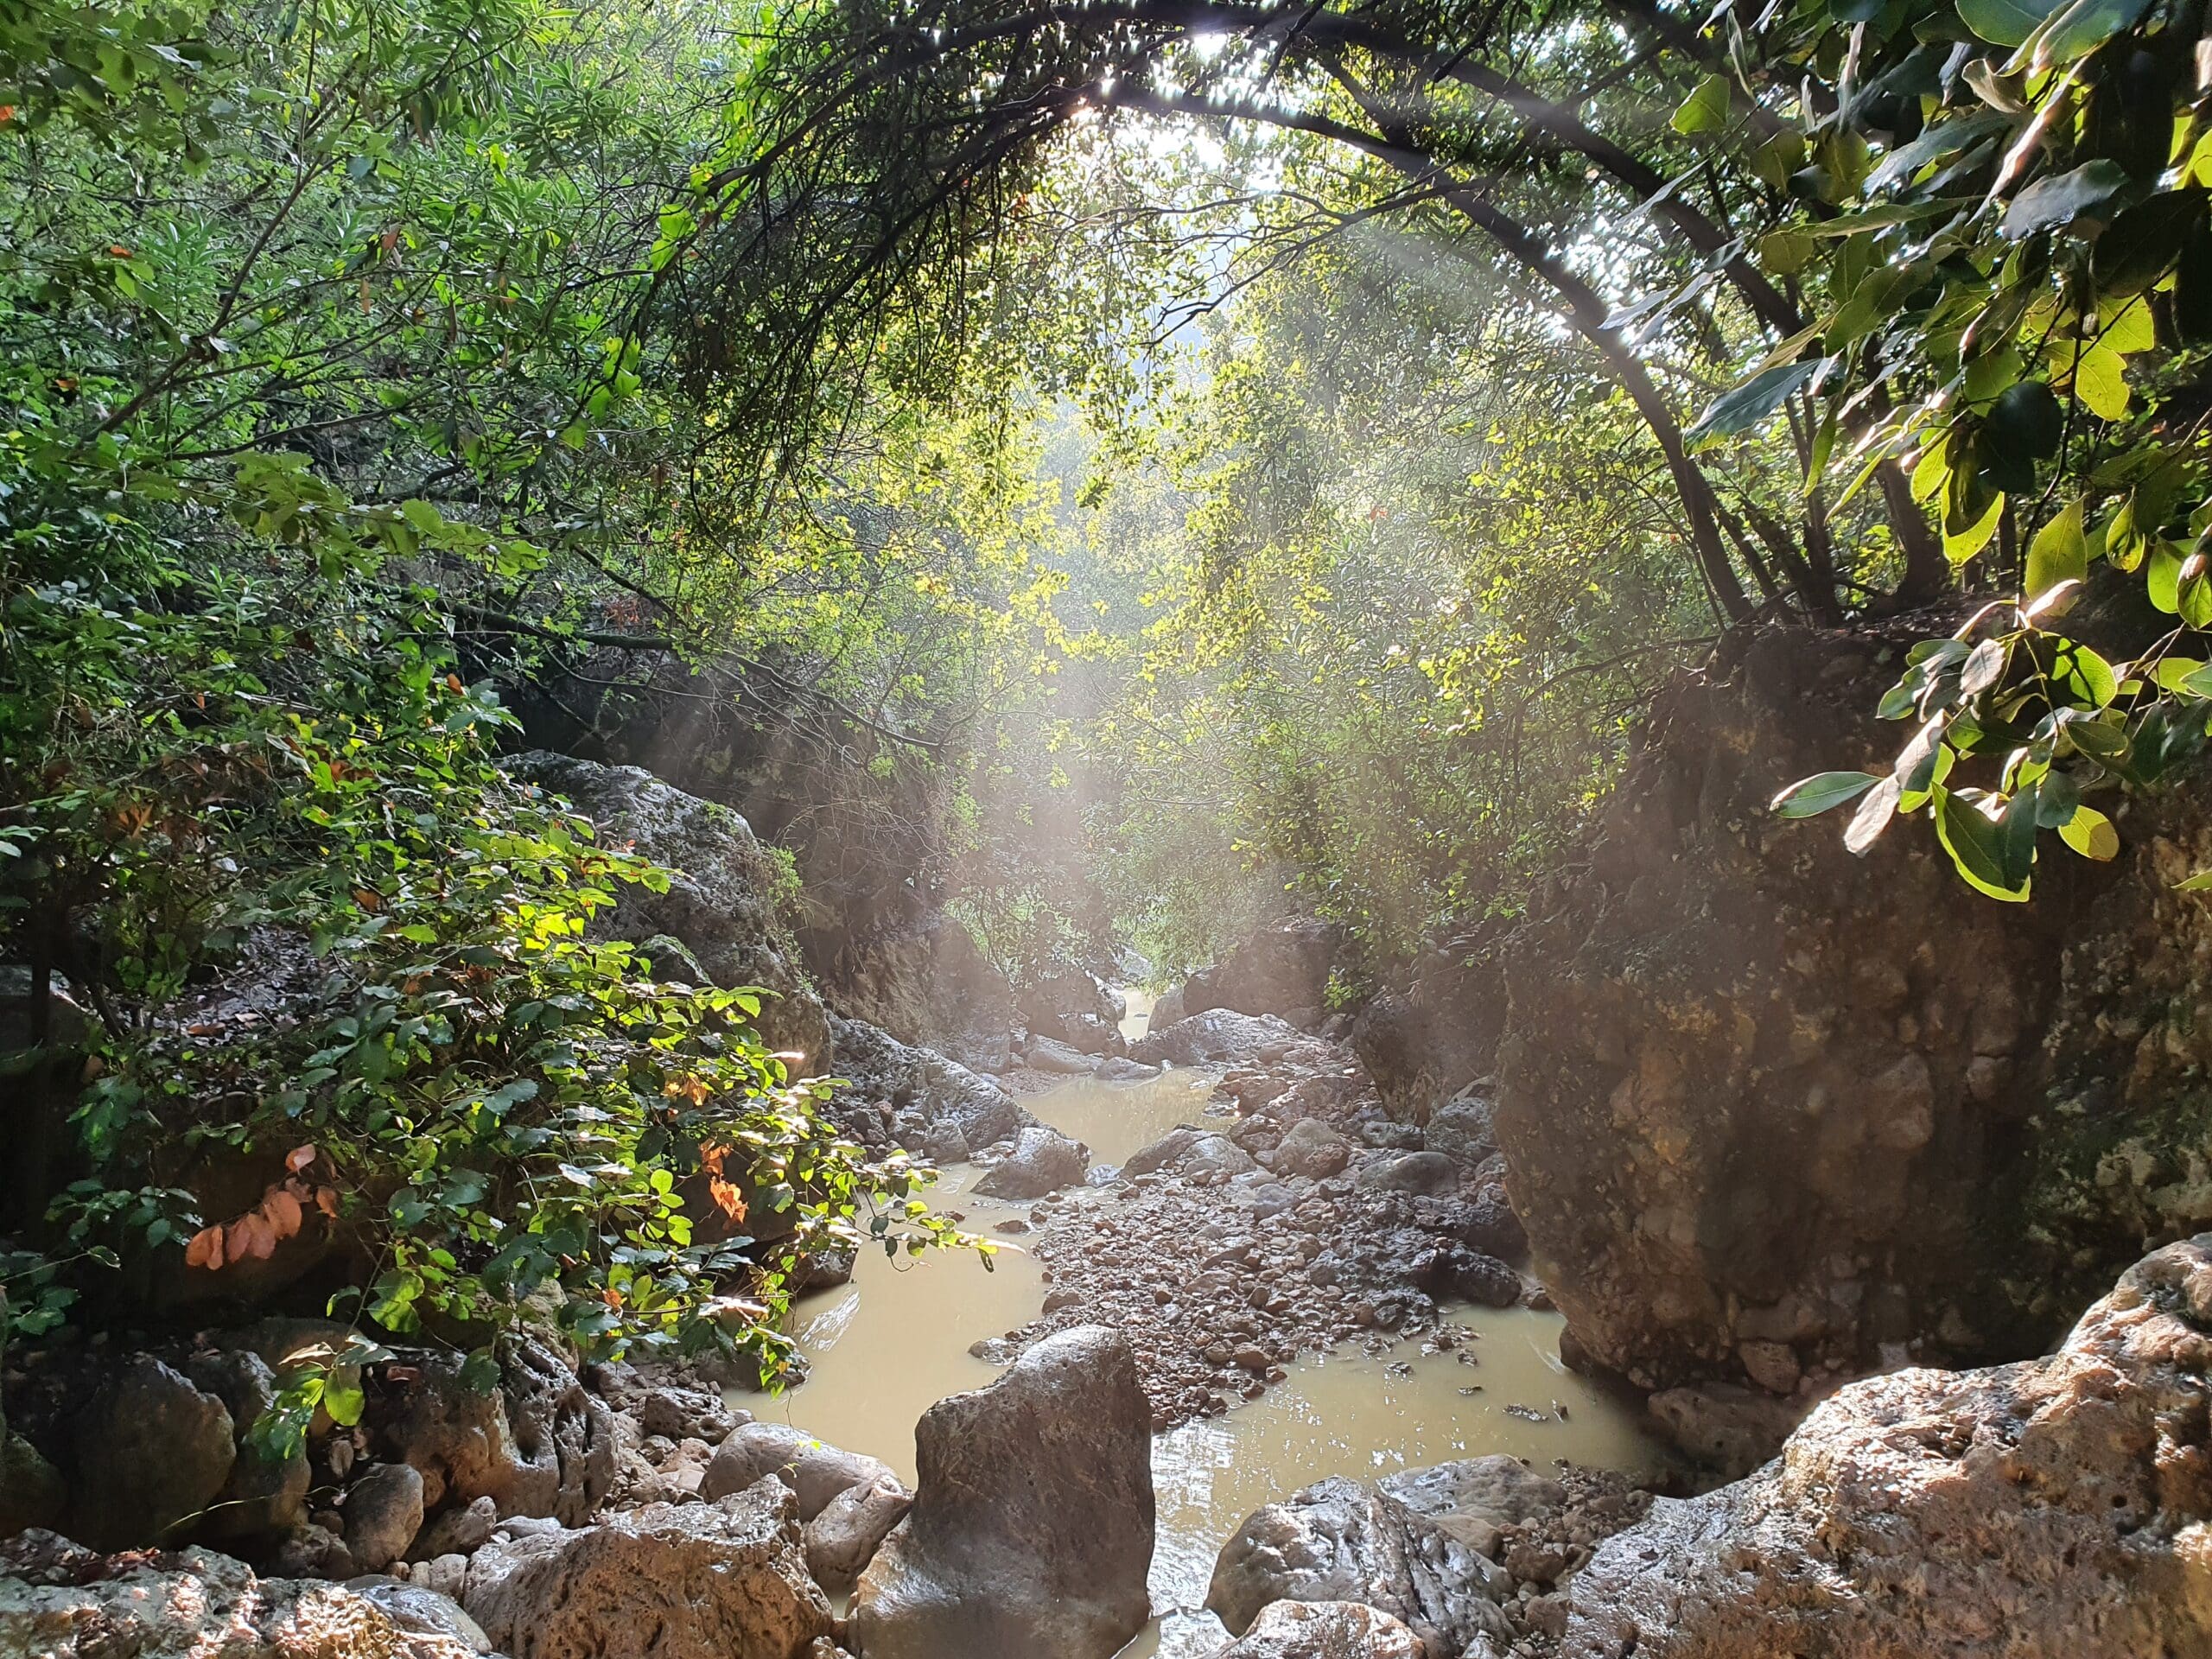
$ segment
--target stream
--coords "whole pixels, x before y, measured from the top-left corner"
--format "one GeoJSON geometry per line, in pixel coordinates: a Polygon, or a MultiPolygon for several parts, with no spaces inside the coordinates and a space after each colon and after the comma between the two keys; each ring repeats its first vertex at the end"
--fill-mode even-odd
{"type": "MultiPolygon", "coordinates": [[[[1476,1337],[1465,1358],[1408,1341],[1377,1358],[1351,1346],[1294,1362],[1284,1383],[1217,1418],[1197,1420],[1155,1435],[1152,1457],[1159,1522],[1150,1583],[1156,1618],[1121,1659],[1200,1659],[1228,1639],[1218,1622],[1201,1610],[1217,1550],[1251,1510],[1332,1473],[1363,1478],[1491,1452],[1627,1471],[1650,1470],[1660,1459],[1630,1409],[1560,1365],[1557,1314],[1465,1307],[1451,1317],[1476,1337]]],[[[915,1478],[913,1424],[937,1399],[988,1382],[1001,1369],[968,1353],[976,1339],[1014,1330],[1038,1313],[1045,1289],[1040,1266],[1014,1239],[1004,1239],[990,1273],[968,1256],[934,1255],[895,1262],[863,1251],[850,1283],[804,1299],[794,1312],[796,1337],[811,1364],[808,1380],[778,1400],[748,1402],[760,1414],[784,1419],[830,1444],[882,1459],[912,1485],[915,1478]]],[[[1197,1121],[1213,1088],[1211,1072],[1172,1070],[1151,1082],[1117,1084],[1077,1078],[1023,1100],[1036,1117],[1089,1144],[1094,1163],[1115,1164],[1179,1122],[1197,1121]]],[[[968,1190],[980,1172],[963,1165],[948,1170],[931,1197],[934,1207],[962,1212],[975,1232],[1032,1206],[978,1198],[968,1190]]],[[[1092,1188],[1063,1195],[1071,1204],[1112,1204],[1111,1194],[1092,1188]]],[[[1141,1009],[1126,1023],[1141,1033],[1141,1009]]]]}

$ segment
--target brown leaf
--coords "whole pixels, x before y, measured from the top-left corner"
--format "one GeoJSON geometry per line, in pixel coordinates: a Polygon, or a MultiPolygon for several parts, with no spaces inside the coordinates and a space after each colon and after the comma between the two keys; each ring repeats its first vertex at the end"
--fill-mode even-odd
{"type": "Polygon", "coordinates": [[[304,1213],[298,1199],[290,1192],[280,1186],[273,1188],[265,1195],[261,1209],[278,1241],[288,1238],[300,1232],[304,1213]]]}
{"type": "Polygon", "coordinates": [[[312,1142],[296,1147],[288,1154],[285,1161],[287,1169],[296,1173],[304,1170],[318,1155],[318,1149],[312,1142]]]}
{"type": "Polygon", "coordinates": [[[249,1258],[267,1260],[273,1255],[276,1241],[273,1230],[267,1221],[257,1211],[250,1211],[229,1224],[226,1236],[226,1255],[232,1263],[249,1258]]]}
{"type": "Polygon", "coordinates": [[[224,1229],[220,1224],[206,1226],[193,1236],[186,1249],[185,1260],[187,1267],[213,1270],[220,1269],[224,1261],[224,1229]]]}
{"type": "Polygon", "coordinates": [[[327,1216],[335,1219],[339,1211],[338,1197],[334,1188],[327,1186],[317,1186],[315,1192],[315,1200],[318,1208],[327,1216]]]}

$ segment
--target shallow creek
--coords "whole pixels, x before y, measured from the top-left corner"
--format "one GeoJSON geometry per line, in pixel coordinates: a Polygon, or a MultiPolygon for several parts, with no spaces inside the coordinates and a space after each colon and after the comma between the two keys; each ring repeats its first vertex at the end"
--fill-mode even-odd
{"type": "MultiPolygon", "coordinates": [[[[1452,1353],[1424,1354],[1410,1341],[1376,1358],[1350,1347],[1292,1364],[1287,1379],[1255,1402],[1156,1435],[1153,1458],[1159,1527],[1150,1583],[1160,1620],[1127,1649],[1122,1659],[1198,1659],[1226,1639],[1217,1622],[1198,1610],[1220,1546],[1251,1510],[1331,1474],[1365,1477],[1493,1452],[1630,1471],[1651,1468],[1658,1459],[1625,1408],[1560,1365],[1555,1314],[1463,1308],[1452,1317],[1480,1338],[1465,1345],[1472,1363],[1452,1353]]],[[[971,1257],[946,1255],[896,1262],[863,1252],[849,1284],[805,1300],[796,1311],[798,1340],[812,1363],[809,1380],[776,1402],[748,1401],[758,1414],[788,1420],[831,1444],[880,1458],[914,1481],[913,1423],[939,1397],[987,1383],[999,1370],[967,1352],[971,1342],[1023,1325],[1042,1305],[1041,1268],[1015,1238],[1005,1240],[988,1274],[971,1257]]],[[[1197,1121],[1212,1086],[1211,1073],[1173,1071],[1150,1083],[1116,1085],[1080,1078],[1023,1101],[1039,1118],[1088,1143],[1095,1162],[1113,1164],[1180,1122],[1197,1121]]],[[[977,1198],[966,1190],[978,1173],[963,1165],[947,1172],[932,1203],[963,1214],[971,1230],[990,1234],[995,1223],[1030,1208],[977,1198]]],[[[1070,1202],[1110,1203],[1105,1193],[1085,1190],[1070,1202]]]]}

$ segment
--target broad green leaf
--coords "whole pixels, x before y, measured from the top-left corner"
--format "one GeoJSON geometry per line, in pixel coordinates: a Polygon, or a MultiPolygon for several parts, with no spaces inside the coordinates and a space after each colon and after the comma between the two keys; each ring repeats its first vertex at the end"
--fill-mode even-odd
{"type": "Polygon", "coordinates": [[[2105,815],[2086,805],[2077,807],[2069,820],[2059,826],[2059,834],[2067,845],[2085,858],[2104,862],[2113,858],[2120,849],[2117,831],[2105,815]]]}
{"type": "Polygon", "coordinates": [[[2212,869],[2196,874],[2175,884],[2175,890],[2183,892],[2199,892],[2212,891],[2212,869]]]}
{"type": "Polygon", "coordinates": [[[2206,674],[2208,665],[2203,660],[2183,657],[2170,656],[2161,659],[2153,671],[2154,682],[2165,691],[2212,698],[2212,674],[2206,674]]]}
{"type": "Polygon", "coordinates": [[[2031,0],[1958,0],[1958,14],[1971,30],[1983,40],[2007,47],[2019,47],[2050,16],[2054,7],[2031,0]]]}
{"type": "Polygon", "coordinates": [[[2126,171],[2116,162],[2101,157],[2060,175],[2041,178],[2018,193],[2010,204],[2000,226],[2002,236],[2018,241],[2046,230],[2066,226],[2107,205],[2129,182],[2126,171]]]}
{"type": "Polygon", "coordinates": [[[1694,444],[1741,434],[1757,428],[1770,418],[1789,396],[1811,380],[1821,365],[1818,359],[1778,365],[1756,375],[1715,400],[1684,436],[1694,444]]]}
{"type": "Polygon", "coordinates": [[[2037,598],[2063,582],[2085,578],[2088,566],[2088,548],[2083,525],[2083,503],[2078,499],[2043,526],[2031,539],[2026,559],[2024,588],[2028,598],[2037,598]]]}
{"type": "Polygon", "coordinates": [[[2037,71],[2068,63],[2082,56],[2109,38],[2133,26],[2147,8],[2148,0],[2076,0],[2060,12],[2038,42],[2033,61],[2037,71]]]}
{"type": "Polygon", "coordinates": [[[1995,534],[2005,501],[2005,496],[2001,493],[1995,494],[1980,519],[1955,535],[1946,526],[1943,542],[1945,556],[1953,564],[1962,564],[1980,553],[1995,534]]]}
{"type": "Polygon", "coordinates": [[[2127,413],[2131,393],[2126,379],[2125,359],[2100,344],[2082,353],[2074,369],[2074,389],[2084,404],[2105,421],[2119,421],[2127,413]]]}
{"type": "Polygon", "coordinates": [[[2078,702],[2094,709],[2108,707],[2116,694],[2118,681],[2113,670],[2103,657],[2086,645],[2069,643],[2062,648],[2054,665],[2054,677],[2069,695],[2078,702]]]}
{"type": "Polygon", "coordinates": [[[1676,132],[1688,136],[1702,136],[1719,132],[1726,127],[1731,104],[1732,90],[1728,78],[1717,73],[1706,75],[1673,115],[1671,124],[1676,132]]]}
{"type": "Polygon", "coordinates": [[[2171,544],[2160,541],[2151,547],[2145,567],[2146,596],[2156,609],[2168,614],[2178,614],[2180,576],[2183,561],[2171,544]]]}
{"type": "Polygon", "coordinates": [[[2034,797],[2032,790],[2014,797],[1999,818],[1993,819],[1984,812],[1979,801],[1942,787],[1935,792],[1934,811],[1938,837],[1961,876],[1979,892],[2009,903],[2026,900],[2031,868],[2034,797]],[[2007,823],[2024,804],[2029,836],[2029,857],[2024,861],[2019,856],[2017,824],[2007,823]]]}
{"type": "Polygon", "coordinates": [[[1880,780],[1866,772],[1838,771],[1821,773],[1794,783],[1777,795],[1770,807],[1776,816],[1787,820],[1815,817],[1857,798],[1880,780]]]}

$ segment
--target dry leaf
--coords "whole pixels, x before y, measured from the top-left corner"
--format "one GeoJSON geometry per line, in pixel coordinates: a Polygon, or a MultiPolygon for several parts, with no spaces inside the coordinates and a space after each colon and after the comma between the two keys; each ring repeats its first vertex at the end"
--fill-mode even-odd
{"type": "Polygon", "coordinates": [[[283,1187],[275,1187],[267,1193],[261,1208],[278,1240],[289,1238],[300,1231],[304,1214],[298,1199],[283,1187]]]}
{"type": "Polygon", "coordinates": [[[228,1224],[226,1235],[226,1255],[231,1262],[236,1262],[248,1258],[267,1260],[273,1255],[276,1241],[274,1233],[268,1222],[257,1211],[250,1211],[228,1224]]]}
{"type": "Polygon", "coordinates": [[[327,1186],[318,1186],[315,1192],[315,1200],[318,1208],[327,1216],[335,1219],[339,1212],[338,1198],[334,1189],[327,1186]]]}
{"type": "Polygon", "coordinates": [[[318,1148],[310,1142],[294,1148],[287,1156],[285,1160],[287,1169],[296,1173],[303,1170],[315,1160],[318,1154],[318,1148]]]}
{"type": "Polygon", "coordinates": [[[187,1267],[215,1270],[220,1268],[224,1262],[224,1228],[219,1224],[204,1227],[187,1244],[185,1259],[187,1267]]]}

